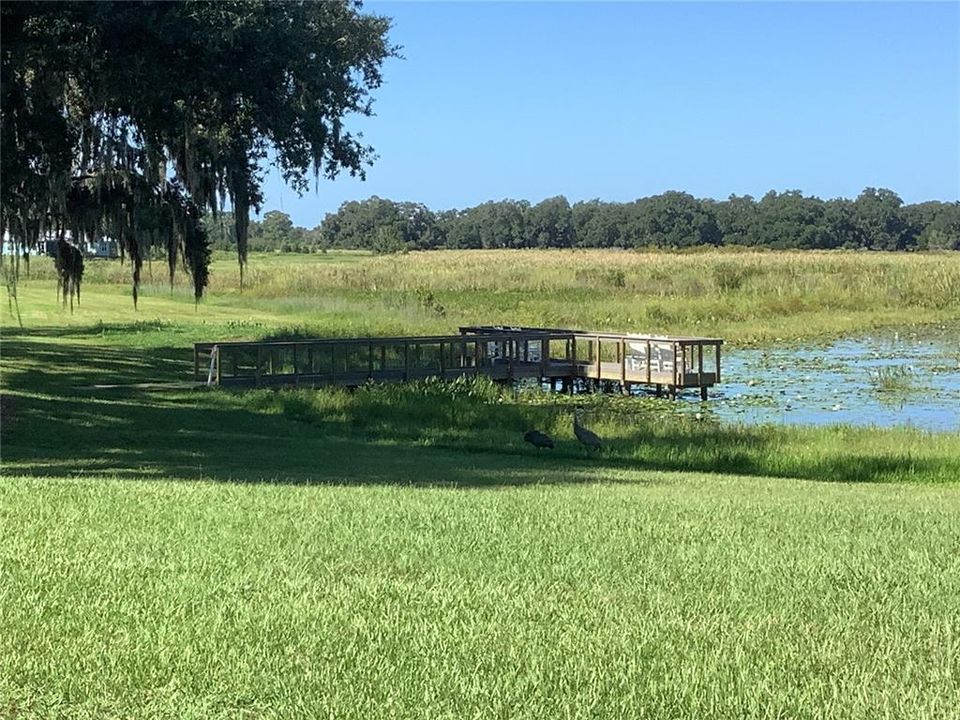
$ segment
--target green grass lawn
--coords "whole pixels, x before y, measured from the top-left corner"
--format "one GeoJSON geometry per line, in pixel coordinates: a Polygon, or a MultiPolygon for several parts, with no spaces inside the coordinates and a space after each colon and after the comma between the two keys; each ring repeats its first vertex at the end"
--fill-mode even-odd
{"type": "MultiPolygon", "coordinates": [[[[471,317],[468,302],[504,318],[519,288],[466,287],[477,259],[466,254],[380,259],[329,256],[268,258],[250,270],[248,291],[220,286],[196,309],[185,290],[148,286],[136,311],[112,264],[92,265],[79,310],[63,311],[42,266],[19,289],[25,328],[3,317],[0,515],[0,717],[134,718],[287,717],[954,718],[960,715],[960,436],[899,429],[730,427],[675,417],[660,403],[579,397],[607,448],[590,456],[572,439],[569,398],[505,393],[483,383],[313,392],[228,392],[138,384],[190,380],[192,341],[265,335],[301,326],[323,333],[448,331],[471,317]],[[557,450],[540,454],[520,439],[531,425],[555,434],[557,450]],[[426,288],[443,307],[418,301],[426,288]]],[[[777,293],[747,276],[731,303],[756,310],[723,322],[736,342],[841,330],[849,324],[888,324],[905,315],[938,322],[958,317],[955,304],[903,303],[909,281],[927,260],[839,256],[834,275],[846,277],[855,261],[906,279],[899,298],[832,319],[814,302],[794,315],[766,315],[777,293]]],[[[569,300],[597,289],[562,287],[551,255],[527,275],[546,295],[514,306],[522,321],[564,316],[587,321],[596,305],[570,310],[569,300]]],[[[790,276],[779,256],[749,257],[774,278],[790,276]]],[[[794,287],[820,276],[800,267],[794,287]]],[[[631,290],[641,308],[657,302],[631,290]]]]}
{"type": "Polygon", "coordinates": [[[339,717],[393,717],[956,718],[960,689],[960,500],[955,490],[928,487],[827,485],[799,481],[542,466],[530,460],[506,462],[443,451],[424,451],[416,465],[406,456],[377,470],[365,459],[355,476],[337,451],[316,456],[318,466],[339,461],[343,480],[364,485],[201,482],[142,480],[16,478],[0,484],[0,696],[15,717],[339,717]],[[403,485],[418,479],[451,484],[429,488],[403,485]]]}

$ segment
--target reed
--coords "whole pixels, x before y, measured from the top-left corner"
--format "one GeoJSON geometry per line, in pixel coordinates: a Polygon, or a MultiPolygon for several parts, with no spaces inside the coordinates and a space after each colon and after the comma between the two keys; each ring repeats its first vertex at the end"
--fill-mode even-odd
{"type": "MultiPolygon", "coordinates": [[[[425,251],[399,256],[371,256],[358,253],[252,256],[241,292],[235,260],[222,256],[213,263],[207,299],[201,304],[198,319],[216,309],[247,316],[283,316],[279,324],[301,325],[322,334],[337,324],[410,332],[450,330],[460,324],[512,323],[650,332],[721,335],[741,345],[803,340],[873,328],[949,321],[960,317],[960,253],[766,252],[720,250],[692,253],[636,252],[602,250],[425,251]]],[[[166,284],[166,267],[156,263],[147,274],[140,311],[153,315],[163,306],[168,318],[194,305],[184,278],[179,276],[172,291],[166,284]]],[[[79,312],[85,319],[98,314],[97,292],[123,294],[130,278],[117,262],[88,262],[85,289],[93,294],[79,312]]],[[[34,260],[31,280],[22,282],[21,303],[25,323],[30,324],[34,288],[51,287],[52,271],[47,260],[34,260]]]]}

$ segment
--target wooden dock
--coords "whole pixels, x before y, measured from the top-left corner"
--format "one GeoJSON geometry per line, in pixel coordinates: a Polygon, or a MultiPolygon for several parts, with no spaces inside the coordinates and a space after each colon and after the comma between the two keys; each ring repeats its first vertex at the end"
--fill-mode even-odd
{"type": "Polygon", "coordinates": [[[496,381],[509,382],[530,379],[572,392],[576,386],[627,392],[635,385],[650,387],[674,397],[680,389],[699,388],[702,399],[707,399],[707,389],[720,381],[722,339],[714,338],[646,335],[503,326],[461,327],[459,335],[306,339],[289,341],[197,343],[194,347],[195,380],[232,388],[336,385],[354,387],[370,382],[399,382],[435,378],[450,380],[465,376],[484,375],[496,381]]]}

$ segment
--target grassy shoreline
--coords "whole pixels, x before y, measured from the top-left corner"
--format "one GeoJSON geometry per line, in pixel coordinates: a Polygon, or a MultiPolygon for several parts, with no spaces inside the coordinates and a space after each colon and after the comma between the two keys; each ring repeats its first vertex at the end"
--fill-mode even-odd
{"type": "MultiPolygon", "coordinates": [[[[214,292],[198,307],[185,291],[146,287],[139,310],[134,310],[124,284],[86,284],[81,307],[71,314],[57,303],[51,282],[35,275],[20,288],[26,328],[19,330],[5,317],[1,387],[13,403],[12,418],[21,417],[4,436],[4,461],[14,472],[50,474],[71,461],[91,472],[116,440],[109,428],[129,425],[130,414],[149,427],[187,427],[198,418],[235,417],[245,429],[248,417],[271,423],[275,435],[331,434],[345,441],[437,447],[481,453],[523,453],[522,432],[532,426],[558,437],[557,462],[583,460],[570,435],[568,398],[531,395],[513,396],[485,385],[364,388],[358,391],[219,393],[93,390],[96,384],[178,383],[192,380],[191,343],[229,337],[259,337],[296,330],[319,335],[453,332],[459,323],[488,321],[483,308],[493,295],[516,295],[518,284],[529,283],[541,303],[576,314],[582,305],[564,300],[570,293],[599,293],[608,300],[620,290],[601,287],[593,274],[607,261],[631,269],[652,263],[677,268],[683,283],[691,283],[695,268],[711,277],[733,257],[760,264],[751,277],[765,276],[762,287],[789,274],[804,278],[828,266],[831,276],[847,277],[853,269],[893,267],[909,279],[952,255],[832,253],[746,253],[646,254],[615,252],[446,251],[385,258],[361,255],[261,256],[251,259],[250,285],[245,294],[214,292]],[[65,427],[51,470],[29,464],[35,430],[47,422],[65,427]],[[561,260],[583,256],[591,261],[578,282],[561,260]],[[533,257],[541,264],[518,271],[499,262],[506,257],[533,257]],[[264,289],[295,277],[300,277],[275,298],[264,289]],[[103,409],[100,422],[83,419],[90,402],[103,409]],[[491,290],[487,293],[465,289],[468,278],[491,290]],[[426,285],[407,293],[412,277],[426,285]],[[459,303],[478,303],[468,316],[459,303]],[[573,287],[586,276],[594,286],[573,287]],[[304,284],[312,284],[322,295],[311,295],[304,284]],[[422,295],[436,291],[433,301],[425,303],[422,295]]],[[[727,472],[827,480],[949,482],[960,477],[960,433],[926,434],[907,429],[767,427],[728,426],[674,415],[662,404],[597,397],[576,399],[590,405],[590,422],[609,442],[604,462],[671,471],[727,472]]],[[[794,323],[799,335],[818,327],[801,314],[778,317],[776,323],[794,323]]],[[[933,312],[940,319],[960,318],[960,294],[933,312]]],[[[512,317],[552,324],[519,302],[512,317]]],[[[158,433],[148,444],[156,457],[171,441],[158,433]]],[[[219,276],[236,274],[230,260],[220,258],[214,266],[219,276]]],[[[869,317],[878,326],[896,317],[878,308],[869,317]]],[[[91,276],[116,270],[115,265],[91,262],[91,276]]],[[[929,306],[902,307],[918,323],[929,306]]],[[[960,276],[960,258],[943,269],[946,277],[960,276]]],[[[755,296],[761,290],[747,282],[738,290],[743,297],[755,296]]],[[[181,476],[178,464],[158,462],[162,471],[181,476]]],[[[769,335],[779,326],[765,318],[759,335],[769,335]]],[[[740,323],[738,333],[748,337],[759,326],[740,323]]],[[[215,453],[206,466],[215,474],[218,460],[230,460],[215,453]]],[[[136,475],[122,461],[113,467],[124,476],[136,475]]],[[[843,322],[867,323],[858,315],[843,315],[843,322]]],[[[250,465],[265,476],[269,468],[255,461],[250,465]]],[[[194,446],[189,452],[201,457],[210,451],[194,446]]],[[[840,319],[820,313],[837,329],[840,319]]]]}

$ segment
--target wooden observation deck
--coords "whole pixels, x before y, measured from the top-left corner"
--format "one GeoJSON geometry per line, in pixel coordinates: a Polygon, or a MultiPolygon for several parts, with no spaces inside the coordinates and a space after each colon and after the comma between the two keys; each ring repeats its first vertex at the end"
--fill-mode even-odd
{"type": "Polygon", "coordinates": [[[720,381],[722,339],[711,338],[647,335],[504,326],[461,327],[459,335],[310,339],[286,341],[199,343],[194,348],[195,380],[235,388],[336,385],[354,387],[369,382],[399,382],[433,378],[449,380],[464,376],[483,375],[502,382],[530,379],[571,391],[578,385],[627,392],[635,385],[654,387],[659,395],[665,388],[673,398],[682,389],[699,388],[702,399],[706,399],[707,389],[720,381]]]}

